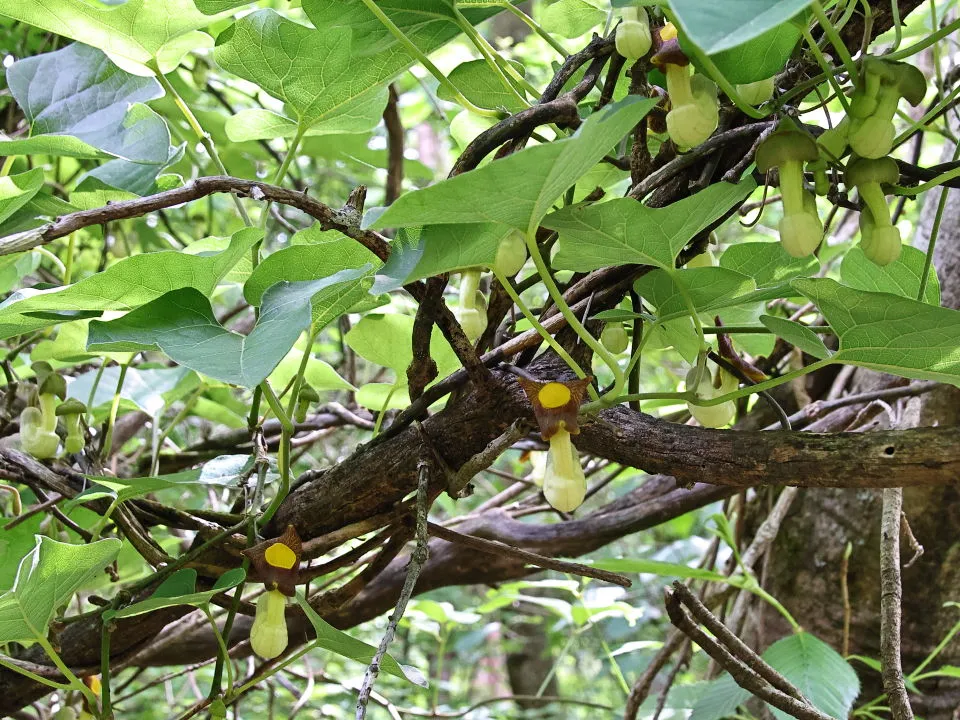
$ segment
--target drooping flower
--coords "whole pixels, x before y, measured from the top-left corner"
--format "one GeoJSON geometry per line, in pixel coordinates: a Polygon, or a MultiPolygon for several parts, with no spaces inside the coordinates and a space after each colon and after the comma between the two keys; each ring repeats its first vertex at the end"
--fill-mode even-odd
{"type": "Polygon", "coordinates": [[[298,579],[302,543],[294,527],[290,524],[279,538],[268,540],[244,551],[251,561],[259,578],[263,581],[266,591],[259,599],[250,637],[251,647],[256,654],[265,659],[271,659],[281,654],[287,648],[288,640],[285,616],[286,599],[293,596],[298,579]]]}

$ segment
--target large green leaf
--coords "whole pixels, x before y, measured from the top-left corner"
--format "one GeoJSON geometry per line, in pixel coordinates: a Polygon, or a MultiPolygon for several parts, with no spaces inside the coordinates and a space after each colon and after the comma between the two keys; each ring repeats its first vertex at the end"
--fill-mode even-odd
{"type": "Polygon", "coordinates": [[[688,310],[685,293],[696,310],[705,311],[738,304],[739,300],[746,300],[756,288],[753,279],[740,273],[720,267],[688,268],[671,271],[661,269],[645,274],[635,284],[636,291],[650,304],[657,308],[658,314],[662,316],[688,310]]]}
{"type": "Polygon", "coordinates": [[[88,349],[121,351],[160,350],[178,363],[223,382],[251,388],[262,382],[280,362],[312,320],[311,298],[323,290],[362,276],[367,268],[343,270],[326,278],[304,282],[280,282],[263,294],[260,315],[256,325],[247,337],[228,331],[219,324],[208,299],[200,292],[191,288],[173,291],[114,321],[94,321],[90,324],[88,349]]]}
{"type": "Polygon", "coordinates": [[[935,380],[960,386],[960,311],[938,307],[887,293],[871,292],[846,287],[830,279],[801,279],[793,281],[792,286],[815,303],[839,337],[839,350],[832,356],[836,362],[858,365],[910,378],[935,380]]]}
{"type": "Polygon", "coordinates": [[[67,603],[75,592],[91,578],[104,569],[120,553],[121,540],[107,539],[84,545],[74,545],[53,540],[45,536],[37,535],[34,550],[22,559],[12,589],[0,596],[0,643],[17,642],[29,644],[46,637],[48,627],[59,608],[67,603]]]}
{"type": "Polygon", "coordinates": [[[423,189],[403,195],[372,222],[373,227],[408,226],[491,222],[513,227],[525,232],[537,226],[557,199],[584,174],[592,168],[655,105],[655,101],[633,96],[623,101],[607,106],[587,119],[572,137],[547,144],[531,147],[497,161],[423,189]]]}
{"type": "Polygon", "coordinates": [[[719,260],[719,266],[750,276],[754,279],[758,287],[776,286],[796,277],[808,276],[816,272],[821,267],[816,257],[794,258],[784,251],[780,242],[745,242],[732,245],[724,251],[719,260]]]}
{"type": "Polygon", "coordinates": [[[516,230],[508,226],[490,223],[471,223],[467,224],[431,225],[409,234],[411,242],[402,242],[400,234],[392,244],[392,253],[380,272],[382,276],[396,277],[397,286],[442,273],[480,266],[489,267],[493,264],[500,241],[516,230]]]}
{"type": "Polygon", "coordinates": [[[245,578],[246,572],[241,568],[235,568],[227,571],[220,576],[209,591],[196,591],[197,571],[191,568],[184,568],[176,572],[159,585],[150,597],[142,601],[123,607],[118,610],[108,610],[102,614],[105,621],[145,614],[159,609],[181,605],[201,606],[206,604],[216,595],[239,585],[245,578]]]}
{"type": "Polygon", "coordinates": [[[346,129],[363,130],[371,126],[366,119],[372,112],[376,117],[386,103],[386,86],[371,85],[363,89],[355,81],[358,67],[351,51],[351,38],[349,33],[312,29],[287,19],[272,10],[264,9],[239,19],[218,37],[214,58],[224,69],[256,84],[285,103],[294,116],[294,123],[305,129],[327,121],[335,123],[331,132],[342,132],[346,129]],[[348,123],[344,128],[344,118],[360,118],[359,126],[348,123]]]}
{"type": "Polygon", "coordinates": [[[811,4],[812,0],[738,0],[734,2],[714,3],[701,0],[668,0],[668,4],[683,31],[705,53],[711,55],[740,45],[759,36],[791,19],[811,4]]]}
{"type": "MultiPolygon", "coordinates": [[[[306,281],[327,277],[342,269],[379,266],[380,262],[374,254],[358,243],[336,231],[322,231],[318,224],[294,234],[292,245],[269,256],[260,264],[244,285],[244,295],[251,304],[258,305],[266,289],[281,281],[306,281]]],[[[346,312],[371,300],[369,293],[374,281],[374,270],[371,269],[355,279],[339,283],[316,294],[313,299],[313,322],[322,327],[346,312]]]]}
{"type": "Polygon", "coordinates": [[[207,296],[212,293],[220,281],[263,235],[260,229],[246,228],[234,234],[227,249],[219,253],[203,256],[194,256],[174,251],[164,251],[133,256],[122,260],[104,270],[66,287],[43,291],[29,289],[19,290],[0,304],[0,338],[5,338],[53,325],[62,319],[49,313],[82,311],[95,314],[107,310],[129,310],[155,299],[170,291],[190,287],[207,296]]]}
{"type": "Polygon", "coordinates": [[[170,132],[162,118],[143,104],[164,94],[156,79],[135,76],[118,68],[98,49],[79,43],[74,43],[57,51],[25,58],[13,64],[6,73],[11,92],[31,124],[30,137],[8,141],[3,147],[5,153],[66,155],[90,158],[117,158],[88,173],[113,186],[142,194],[151,190],[158,174],[177,153],[170,146],[170,132]]]}
{"type": "MultiPolygon", "coordinates": [[[[302,590],[298,589],[295,599],[316,631],[315,645],[363,664],[369,664],[377,649],[335,628],[324,620],[310,605],[304,596],[302,590]]],[[[390,654],[384,654],[380,661],[380,671],[423,687],[427,687],[427,682],[422,673],[414,667],[401,665],[390,654]]]]}
{"type": "MultiPolygon", "coordinates": [[[[808,701],[824,713],[840,720],[846,719],[860,691],[860,684],[856,673],[844,659],[828,645],[809,633],[801,632],[786,637],[771,645],[763,654],[763,659],[799,689],[808,701]]],[[[771,712],[780,720],[788,720],[791,716],[780,710],[770,707],[771,712]]]]}
{"type": "Polygon", "coordinates": [[[11,0],[0,5],[0,15],[4,15],[64,37],[68,37],[101,49],[121,68],[136,75],[149,76],[154,74],[149,65],[158,65],[161,72],[166,73],[176,68],[185,53],[211,44],[210,36],[197,31],[214,22],[215,18],[199,12],[191,0],[132,0],[112,7],[83,0],[11,0]]]}
{"type": "MultiPolygon", "coordinates": [[[[921,278],[926,261],[926,254],[920,250],[906,244],[902,249],[900,257],[895,261],[885,266],[880,266],[868,259],[859,246],[852,248],[845,254],[841,264],[840,275],[843,284],[856,289],[879,292],[886,292],[916,300],[919,291],[921,278]]],[[[935,269],[931,266],[923,300],[932,305],[940,305],[940,286],[935,269]]]]}
{"type": "Polygon", "coordinates": [[[630,198],[617,199],[602,203],[570,206],[547,216],[541,224],[559,232],[559,247],[553,266],[558,269],[585,271],[622,264],[642,264],[671,269],[679,252],[692,238],[745,199],[756,186],[751,177],[738,184],[717,183],[691,196],[661,208],[650,208],[630,198]]]}
{"type": "Polygon", "coordinates": [[[801,36],[800,27],[791,23],[783,23],[738,46],[712,55],[711,60],[726,79],[733,83],[751,83],[772,77],[782,70],[791,56],[801,36]]]}
{"type": "Polygon", "coordinates": [[[567,38],[576,38],[604,22],[607,13],[583,0],[558,0],[544,9],[541,19],[541,24],[546,31],[567,38]]]}
{"type": "Polygon", "coordinates": [[[44,184],[43,168],[35,168],[27,172],[15,175],[0,177],[0,224],[7,219],[30,201],[37,193],[44,184]]]}

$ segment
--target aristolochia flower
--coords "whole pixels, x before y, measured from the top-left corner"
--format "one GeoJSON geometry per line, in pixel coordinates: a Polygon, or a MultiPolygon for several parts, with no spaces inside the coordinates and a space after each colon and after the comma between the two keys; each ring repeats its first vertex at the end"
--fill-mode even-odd
{"type": "Polygon", "coordinates": [[[265,583],[266,591],[259,599],[250,637],[251,647],[256,654],[265,659],[272,659],[282,653],[287,647],[288,639],[285,617],[286,598],[294,595],[297,582],[302,543],[294,527],[290,525],[280,538],[268,540],[243,552],[251,559],[258,577],[265,583]]]}
{"type": "Polygon", "coordinates": [[[532,405],[541,431],[541,437],[550,444],[544,475],[543,486],[544,496],[550,505],[561,512],[572,512],[583,502],[586,492],[586,481],[575,446],[571,443],[571,435],[579,434],[577,414],[590,378],[569,382],[559,382],[555,381],[544,383],[525,378],[519,378],[520,383],[532,405]]]}

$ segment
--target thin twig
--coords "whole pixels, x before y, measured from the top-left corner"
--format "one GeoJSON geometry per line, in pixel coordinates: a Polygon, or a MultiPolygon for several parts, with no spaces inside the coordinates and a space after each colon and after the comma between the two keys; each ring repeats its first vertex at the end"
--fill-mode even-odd
{"type": "Polygon", "coordinates": [[[902,488],[888,488],[883,491],[880,558],[881,586],[881,660],[883,685],[888,697],[888,702],[893,720],[912,720],[914,716],[909,700],[904,680],[901,659],[901,612],[902,593],[900,559],[900,538],[902,503],[902,488]]]}
{"type": "Polygon", "coordinates": [[[463,545],[489,554],[515,557],[531,565],[575,575],[603,580],[624,587],[630,587],[632,583],[628,578],[622,575],[581,564],[559,560],[520,549],[499,541],[482,538],[457,532],[446,527],[431,523],[427,523],[430,534],[448,542],[463,545]]]}
{"type": "Polygon", "coordinates": [[[429,509],[429,493],[430,463],[424,459],[418,463],[417,513],[416,522],[416,545],[411,555],[404,584],[397,602],[396,608],[390,619],[379,646],[366,671],[359,693],[356,708],[356,720],[364,720],[369,699],[380,670],[380,664],[395,635],[398,624],[404,613],[421,571],[428,558],[427,518],[429,509]]]}
{"type": "Polygon", "coordinates": [[[903,564],[904,569],[911,567],[924,553],[924,547],[918,541],[913,532],[905,512],[901,512],[901,532],[913,554],[910,560],[903,564]]]}

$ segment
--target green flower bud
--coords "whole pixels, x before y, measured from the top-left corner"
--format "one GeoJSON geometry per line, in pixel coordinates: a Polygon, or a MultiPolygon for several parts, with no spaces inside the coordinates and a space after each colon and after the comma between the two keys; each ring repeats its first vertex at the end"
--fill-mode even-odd
{"type": "Polygon", "coordinates": [[[286,596],[278,590],[268,590],[259,597],[254,621],[250,634],[251,647],[256,654],[264,659],[272,659],[280,655],[286,648],[288,644],[288,637],[285,616],[286,596]]]}
{"type": "MultiPolygon", "coordinates": [[[[24,451],[38,459],[47,459],[55,457],[59,448],[60,438],[54,431],[46,429],[44,416],[41,410],[35,407],[26,407],[20,415],[20,438],[21,446],[24,451]]],[[[56,416],[52,414],[55,429],[56,416]]]]}
{"type": "Polygon", "coordinates": [[[652,62],[663,70],[667,83],[667,89],[672,109],[667,115],[667,131],[674,143],[682,150],[701,144],[716,130],[719,119],[719,109],[715,94],[715,86],[705,78],[697,77],[691,78],[689,61],[680,48],[677,38],[672,36],[675,32],[672,27],[661,29],[661,45],[652,62]]]}
{"type": "Polygon", "coordinates": [[[586,495],[586,479],[582,469],[576,449],[570,440],[571,434],[563,429],[559,429],[549,439],[550,446],[543,480],[543,493],[550,506],[562,512],[571,512],[581,505],[586,495]]]}
{"type": "Polygon", "coordinates": [[[497,273],[507,277],[515,275],[521,270],[527,259],[527,249],[523,234],[519,230],[514,230],[499,242],[493,268],[497,273]]]}
{"type": "Polygon", "coordinates": [[[486,315],[473,308],[461,308],[458,313],[460,325],[468,339],[472,343],[476,342],[486,329],[487,323],[486,315]]]}
{"type": "Polygon", "coordinates": [[[317,391],[313,388],[308,383],[304,382],[300,389],[295,409],[295,422],[300,423],[305,422],[310,405],[320,400],[317,391]]]}
{"type": "Polygon", "coordinates": [[[626,331],[622,323],[618,322],[608,322],[604,327],[600,337],[601,342],[606,349],[612,353],[617,354],[623,353],[629,347],[629,339],[626,331]]]}
{"type": "Polygon", "coordinates": [[[879,266],[885,266],[897,260],[901,254],[902,242],[899,230],[894,226],[876,227],[869,208],[865,208],[861,211],[860,220],[861,239],[860,246],[867,258],[879,266]]]}
{"type": "Polygon", "coordinates": [[[868,258],[879,265],[886,265],[896,260],[900,254],[901,239],[899,231],[893,224],[881,185],[896,183],[899,179],[899,168],[892,158],[885,157],[877,159],[857,158],[848,163],[845,179],[848,188],[855,187],[865,206],[861,212],[861,246],[868,258]]]}
{"type": "MultiPolygon", "coordinates": [[[[716,382],[711,376],[704,362],[699,361],[689,372],[686,377],[687,391],[693,391],[697,398],[704,400],[708,400],[733,391],[738,388],[738,380],[718,367],[716,382]]],[[[736,412],[736,407],[734,401],[728,401],[718,405],[710,406],[699,406],[688,402],[687,407],[693,417],[704,427],[713,428],[723,427],[731,422],[736,412]]]]}
{"type": "MultiPolygon", "coordinates": [[[[810,256],[821,243],[824,229],[819,217],[813,212],[804,212],[791,215],[785,215],[780,221],[778,225],[782,247],[790,256],[800,258],[810,256]]],[[[813,196],[806,193],[812,200],[813,196]]]]}
{"type": "Polygon", "coordinates": [[[65,453],[74,454],[80,452],[84,448],[85,442],[81,426],[81,418],[87,410],[85,404],[74,398],[70,398],[62,403],[56,408],[55,415],[63,419],[67,434],[65,445],[65,453]]]}
{"type": "Polygon", "coordinates": [[[736,85],[737,91],[743,101],[750,105],[759,105],[771,99],[775,89],[775,77],[770,77],[765,79],[750,83],[736,85]]]}
{"type": "Polygon", "coordinates": [[[617,52],[629,61],[634,62],[644,56],[651,50],[652,40],[648,16],[644,7],[628,7],[623,9],[622,16],[622,22],[617,26],[615,41],[617,52]]]}
{"type": "Polygon", "coordinates": [[[719,120],[719,112],[716,100],[704,94],[698,94],[691,104],[676,106],[666,115],[667,132],[675,144],[683,151],[699,145],[709,138],[717,128],[719,120]]]}

